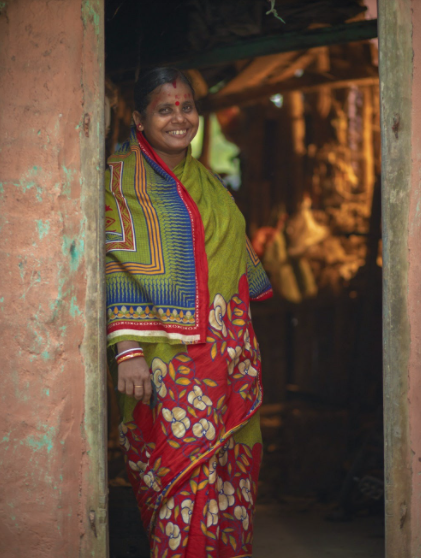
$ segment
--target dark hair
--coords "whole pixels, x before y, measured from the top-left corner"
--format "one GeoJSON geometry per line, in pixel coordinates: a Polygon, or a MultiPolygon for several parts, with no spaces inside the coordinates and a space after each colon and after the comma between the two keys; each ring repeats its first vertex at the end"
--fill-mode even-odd
{"type": "Polygon", "coordinates": [[[150,102],[150,94],[158,87],[167,83],[172,83],[179,79],[189,86],[192,92],[194,99],[195,91],[188,77],[175,67],[158,67],[141,70],[135,83],[134,94],[135,109],[142,114],[146,109],[150,102]]]}

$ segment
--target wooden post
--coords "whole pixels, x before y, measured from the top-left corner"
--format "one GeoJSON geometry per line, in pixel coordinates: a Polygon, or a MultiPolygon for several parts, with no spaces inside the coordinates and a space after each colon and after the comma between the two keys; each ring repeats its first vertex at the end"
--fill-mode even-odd
{"type": "Polygon", "coordinates": [[[370,207],[372,203],[375,178],[374,171],[375,171],[374,154],[373,125],[373,88],[369,86],[362,88],[363,98],[363,143],[362,147],[363,153],[362,169],[363,175],[363,184],[367,206],[370,207]]]}
{"type": "Polygon", "coordinates": [[[290,143],[291,152],[289,157],[291,173],[291,191],[289,192],[287,206],[288,213],[292,214],[297,211],[303,199],[304,170],[303,165],[304,156],[306,152],[305,139],[304,104],[302,93],[298,91],[286,94],[284,97],[284,109],[288,116],[290,130],[291,144],[290,143]]]}
{"type": "Polygon", "coordinates": [[[82,219],[86,228],[85,239],[86,283],[85,332],[81,349],[84,362],[85,381],[83,434],[89,450],[87,458],[88,464],[84,472],[84,481],[87,488],[83,522],[86,526],[86,535],[81,541],[81,557],[108,558],[108,517],[107,432],[107,382],[105,316],[105,197],[104,184],[105,152],[105,131],[104,118],[105,114],[104,37],[104,0],[82,0],[82,20],[84,24],[84,39],[81,77],[83,86],[85,119],[89,118],[89,130],[80,135],[80,180],[82,191],[81,207],[82,219]]]}
{"type": "Polygon", "coordinates": [[[386,533],[386,558],[419,558],[421,554],[421,533],[420,524],[421,512],[420,489],[421,467],[421,367],[420,350],[421,328],[421,228],[419,210],[421,203],[420,183],[421,169],[421,133],[419,88],[421,84],[421,37],[418,29],[421,24],[421,5],[419,1],[403,0],[379,0],[380,80],[382,142],[382,179],[384,295],[384,405],[385,427],[386,533]]]}

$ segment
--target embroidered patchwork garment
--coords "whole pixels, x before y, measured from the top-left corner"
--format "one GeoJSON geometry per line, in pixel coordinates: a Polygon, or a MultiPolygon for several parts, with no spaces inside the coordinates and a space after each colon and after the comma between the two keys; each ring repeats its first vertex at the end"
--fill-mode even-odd
{"type": "MultiPolygon", "coordinates": [[[[188,154],[185,160],[171,172],[157,158],[144,139],[132,135],[131,142],[109,164],[121,163],[135,154],[138,158],[131,173],[134,191],[143,189],[135,180],[143,168],[148,200],[141,205],[143,218],[131,209],[136,250],[120,256],[119,250],[111,251],[107,263],[108,301],[110,345],[122,339],[140,340],[157,390],[158,402],[153,410],[131,397],[119,394],[123,417],[120,427],[120,443],[125,455],[129,478],[135,493],[154,558],[243,558],[252,556],[253,516],[262,448],[258,412],[262,399],[260,351],[252,325],[249,306],[250,298],[262,299],[271,295],[271,288],[259,261],[247,245],[244,219],[222,183],[188,154]],[[145,207],[153,207],[156,212],[163,258],[163,273],[150,277],[134,266],[149,265],[154,251],[150,241],[153,226],[148,227],[145,207]],[[130,294],[130,303],[117,299],[130,294]],[[181,264],[188,257],[189,269],[181,264]],[[176,237],[167,241],[167,233],[176,237]],[[174,208],[175,222],[170,218],[174,208]]],[[[120,223],[107,226],[108,241],[124,242],[131,236],[122,232],[124,224],[118,213],[125,201],[130,209],[146,194],[129,196],[130,187],[125,188],[124,167],[120,167],[120,177],[114,185],[111,171],[107,205],[112,208],[106,214],[120,223]]],[[[109,367],[116,382],[117,376],[113,346],[109,348],[109,367]]]]}
{"type": "MultiPolygon", "coordinates": [[[[135,338],[140,341],[165,341],[169,343],[203,343],[206,339],[207,316],[209,304],[209,284],[208,260],[205,248],[205,232],[201,214],[189,189],[157,156],[143,136],[133,128],[130,140],[114,155],[109,158],[106,176],[106,218],[107,332],[110,345],[125,339],[135,338]]],[[[224,235],[220,243],[231,237],[236,243],[229,266],[234,265],[234,270],[227,268],[226,273],[234,273],[243,253],[248,256],[247,271],[252,298],[264,298],[271,295],[271,288],[266,275],[249,242],[245,241],[245,232],[240,233],[239,225],[245,228],[243,218],[220,181],[189,154],[186,177],[204,186],[203,193],[209,203],[219,205],[220,220],[227,220],[218,231],[218,221],[212,220],[207,223],[206,235],[224,235]]]]}

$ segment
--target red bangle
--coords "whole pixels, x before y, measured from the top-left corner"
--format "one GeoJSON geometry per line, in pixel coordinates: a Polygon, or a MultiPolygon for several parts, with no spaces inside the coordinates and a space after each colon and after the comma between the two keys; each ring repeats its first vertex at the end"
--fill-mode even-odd
{"type": "Polygon", "coordinates": [[[119,364],[125,361],[130,359],[135,358],[143,357],[144,355],[143,351],[140,349],[135,349],[129,353],[127,353],[123,355],[118,355],[115,357],[117,364],[119,364]]]}

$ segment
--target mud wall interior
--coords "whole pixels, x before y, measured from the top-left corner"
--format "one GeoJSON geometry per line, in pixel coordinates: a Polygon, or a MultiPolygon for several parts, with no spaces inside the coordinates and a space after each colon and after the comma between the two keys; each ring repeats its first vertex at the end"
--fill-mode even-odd
{"type": "Polygon", "coordinates": [[[102,2],[77,0],[13,0],[0,3],[0,118],[1,138],[0,205],[2,242],[0,248],[2,265],[0,303],[1,352],[0,459],[2,475],[0,487],[0,553],[3,558],[105,556],[104,514],[98,501],[99,486],[104,475],[98,468],[100,420],[91,418],[102,409],[91,396],[101,394],[98,361],[98,326],[100,322],[101,288],[100,218],[100,193],[103,90],[101,81],[102,33],[102,2]]]}

